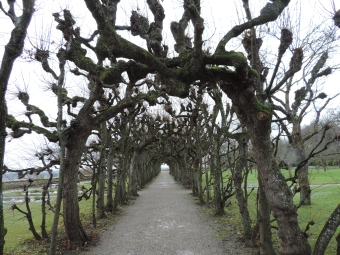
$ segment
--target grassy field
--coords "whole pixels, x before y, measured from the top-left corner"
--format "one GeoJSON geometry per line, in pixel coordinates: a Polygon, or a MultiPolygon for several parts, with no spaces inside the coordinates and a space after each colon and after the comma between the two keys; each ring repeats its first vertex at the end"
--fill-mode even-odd
{"type": "MultiPolygon", "coordinates": [[[[46,248],[48,248],[48,244],[46,245],[45,241],[36,241],[32,242],[33,238],[33,235],[29,229],[29,225],[25,215],[16,210],[11,209],[13,202],[9,203],[4,203],[5,226],[8,232],[5,237],[5,254],[27,254],[29,255],[46,254],[46,248]]],[[[41,180],[41,183],[38,180],[37,185],[29,189],[31,202],[29,203],[31,210],[34,224],[37,232],[41,235],[41,199],[41,184],[47,181],[41,180]]],[[[7,189],[4,193],[4,200],[15,197],[16,199],[21,198],[22,201],[17,200],[16,205],[24,211],[27,211],[25,203],[23,202],[24,194],[23,189],[17,189],[23,185],[23,183],[17,182],[11,184],[7,183],[7,189]],[[8,188],[12,188],[15,190],[8,190],[8,188]]],[[[88,200],[83,199],[83,200],[79,202],[80,210],[80,217],[85,227],[86,231],[95,231],[91,223],[91,218],[92,198],[88,200]]],[[[52,211],[48,210],[46,217],[46,227],[48,233],[50,231],[54,215],[52,211]]],[[[105,224],[113,220],[113,217],[108,217],[107,219],[97,222],[98,226],[105,224]]],[[[50,189],[50,196],[55,198],[57,188],[50,189]]],[[[60,233],[63,233],[63,222],[61,216],[59,224],[61,228],[60,233]]],[[[84,185],[89,188],[90,184],[84,185]]]]}
{"type": "MultiPolygon", "coordinates": [[[[313,248],[317,239],[317,238],[329,216],[340,202],[340,169],[330,169],[325,172],[322,170],[313,170],[315,169],[309,171],[309,177],[312,187],[312,204],[309,206],[303,206],[298,209],[298,218],[302,231],[306,228],[307,224],[312,220],[316,223],[312,226],[308,232],[309,236],[309,242],[313,248]]],[[[238,209],[237,203],[235,197],[230,198],[231,204],[226,209],[227,222],[236,226],[242,232],[242,224],[238,209]]],[[[248,198],[248,206],[252,218],[255,222],[256,216],[256,199],[257,193],[255,189],[248,198]]],[[[340,229],[338,229],[326,251],[325,255],[332,255],[336,253],[336,242],[335,237],[340,231],[340,229]]],[[[248,177],[248,186],[257,186],[257,171],[253,171],[248,177]]],[[[277,236],[276,230],[273,230],[273,239],[278,245],[279,240],[277,236]]],[[[299,205],[299,192],[294,198],[295,205],[299,205]]],[[[288,178],[289,174],[287,170],[282,170],[282,173],[288,178]]],[[[229,171],[225,171],[224,176],[226,177],[231,175],[229,171]]],[[[210,191],[212,191],[212,187],[210,187],[210,191]]]]}
{"type": "MultiPolygon", "coordinates": [[[[26,217],[21,213],[16,210],[12,212],[11,208],[12,204],[7,203],[9,204],[5,204],[4,210],[5,218],[5,226],[8,231],[5,237],[5,254],[47,254],[42,251],[40,253],[38,249],[42,249],[45,247],[39,247],[39,242],[37,242],[37,246],[32,251],[32,246],[25,245],[25,241],[33,239],[33,235],[29,229],[29,226],[26,217]]],[[[41,225],[41,202],[31,202],[30,205],[36,230],[40,235],[41,231],[40,227],[41,225]]],[[[81,218],[88,220],[91,208],[92,199],[88,200],[81,200],[80,205],[81,218]]],[[[49,232],[51,227],[54,215],[51,211],[47,211],[46,223],[47,231],[49,232]]],[[[26,212],[25,204],[21,202],[22,203],[16,203],[18,207],[26,212]]],[[[60,219],[60,226],[63,225],[61,217],[60,219]]]]}
{"type": "MultiPolygon", "coordinates": [[[[309,178],[311,185],[317,185],[336,184],[340,184],[340,169],[336,168],[332,168],[334,169],[330,169],[325,172],[322,170],[317,170],[315,169],[309,170],[309,178]]],[[[257,171],[253,171],[252,174],[249,174],[248,179],[248,185],[251,186],[256,186],[257,184],[257,171]]],[[[287,170],[282,170],[282,172],[287,179],[289,175],[289,174],[287,170]]],[[[228,171],[224,174],[226,175],[230,175],[229,171],[228,171]]],[[[294,172],[291,173],[294,174],[294,172]]]]}

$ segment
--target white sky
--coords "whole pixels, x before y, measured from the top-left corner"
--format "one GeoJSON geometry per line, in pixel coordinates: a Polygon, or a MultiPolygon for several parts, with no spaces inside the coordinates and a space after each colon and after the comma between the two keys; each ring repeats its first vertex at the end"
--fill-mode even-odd
{"type": "MultiPolygon", "coordinates": [[[[65,0],[51,0],[47,1],[37,0],[36,12],[29,28],[28,39],[24,49],[29,50],[33,48],[31,43],[40,45],[41,37],[44,41],[44,47],[49,47],[52,59],[60,44],[62,36],[60,32],[55,29],[56,25],[52,16],[53,12],[60,12],[64,9],[69,9],[77,22],[76,26],[81,27],[81,36],[86,37],[96,29],[90,12],[86,8],[84,1],[80,0],[69,1],[65,0]]],[[[52,79],[41,70],[40,64],[23,58],[18,58],[10,80],[7,99],[10,113],[20,118],[26,110],[15,97],[18,88],[29,91],[30,97],[30,103],[35,104],[50,113],[50,117],[55,119],[56,105],[56,99],[52,93],[47,91],[52,79]]],[[[202,0],[202,16],[205,21],[205,29],[203,37],[206,41],[205,48],[210,47],[214,48],[218,42],[232,27],[245,19],[244,11],[241,6],[242,1],[238,0],[221,1],[217,0],[202,0]]],[[[300,20],[302,25],[300,39],[310,27],[309,22],[324,23],[331,27],[333,24],[330,13],[325,12],[319,5],[319,0],[303,1],[300,19],[296,19],[292,22],[300,20]]],[[[22,167],[28,163],[23,158],[29,158],[29,150],[24,148],[39,147],[41,139],[36,140],[22,138],[13,140],[7,144],[6,164],[13,166],[22,167]],[[23,152],[17,149],[23,147],[23,152]]],[[[163,41],[170,47],[169,53],[174,55],[172,35],[169,30],[170,21],[178,21],[182,17],[182,0],[161,0],[165,13],[163,41]]],[[[146,6],[145,1],[124,0],[120,2],[117,18],[117,25],[129,25],[131,11],[139,9],[140,13],[148,16],[150,23],[154,19],[146,6]]],[[[3,56],[3,47],[8,41],[13,25],[7,16],[0,12],[0,56],[3,56]]],[[[340,75],[337,71],[324,85],[324,91],[330,95],[340,92],[339,80],[340,75]]],[[[68,75],[66,83],[69,93],[82,91],[86,91],[86,83],[68,75]]],[[[259,35],[264,38],[264,43],[261,49],[269,47],[276,53],[279,42],[258,31],[259,35]]],[[[251,7],[254,11],[253,17],[257,16],[261,8],[266,4],[267,0],[249,0],[251,7]]],[[[144,41],[132,36],[127,32],[119,32],[125,37],[139,45],[145,47],[144,41]]],[[[243,51],[239,39],[234,39],[228,45],[232,50],[243,51]]],[[[326,8],[331,11],[330,0],[321,0],[326,8]]],[[[20,15],[20,9],[21,1],[17,0],[17,15],[20,15]]],[[[292,0],[290,6],[299,5],[302,1],[292,0]]],[[[52,62],[52,66],[57,70],[57,62],[52,62]]],[[[8,9],[6,1],[2,1],[4,8],[8,9]]],[[[193,35],[192,28],[187,33],[193,35]]],[[[338,103],[334,103],[331,107],[336,107],[338,103]]],[[[264,26],[263,31],[271,26],[264,26]]]]}

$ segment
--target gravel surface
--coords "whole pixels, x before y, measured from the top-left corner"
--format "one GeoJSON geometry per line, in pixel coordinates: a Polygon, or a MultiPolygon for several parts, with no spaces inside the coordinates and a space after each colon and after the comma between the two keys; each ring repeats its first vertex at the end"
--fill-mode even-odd
{"type": "Polygon", "coordinates": [[[212,222],[199,212],[199,206],[195,204],[189,190],[174,182],[173,177],[166,171],[162,171],[156,179],[145,189],[139,192],[139,196],[133,205],[127,208],[118,222],[103,233],[97,246],[91,247],[90,251],[85,251],[81,254],[102,255],[182,255],[190,255],[249,254],[249,250],[245,249],[242,244],[232,241],[224,242],[216,238],[217,234],[212,226],[212,222]]]}

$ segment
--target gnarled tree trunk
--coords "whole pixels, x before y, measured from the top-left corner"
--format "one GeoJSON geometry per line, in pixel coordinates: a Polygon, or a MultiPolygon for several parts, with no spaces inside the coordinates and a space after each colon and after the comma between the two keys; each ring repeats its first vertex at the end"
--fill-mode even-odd
{"type": "Polygon", "coordinates": [[[274,250],[274,246],[273,246],[271,229],[270,214],[270,209],[267,198],[266,197],[261,180],[259,178],[259,186],[258,190],[259,196],[259,207],[260,205],[258,220],[260,235],[260,254],[263,255],[272,255],[276,254],[274,250]]]}
{"type": "MultiPolygon", "coordinates": [[[[88,239],[79,217],[78,190],[77,186],[78,182],[78,176],[79,166],[82,154],[85,149],[85,143],[91,131],[89,122],[88,125],[84,125],[73,128],[71,127],[68,136],[67,150],[65,164],[64,180],[63,191],[63,209],[64,224],[66,232],[69,242],[71,248],[82,246],[85,244],[88,239]]],[[[85,118],[82,123],[86,123],[85,118]]]]}
{"type": "MultiPolygon", "coordinates": [[[[239,86],[238,87],[225,83],[220,86],[232,100],[237,115],[240,120],[246,127],[252,143],[255,161],[257,162],[259,178],[263,186],[264,191],[273,215],[277,221],[278,225],[278,235],[281,239],[281,243],[278,250],[280,254],[285,255],[311,254],[311,248],[305,236],[299,227],[297,216],[296,208],[293,202],[293,196],[273,156],[274,152],[270,135],[271,131],[271,124],[272,110],[270,105],[262,104],[254,94],[250,93],[244,93],[245,87],[239,86]]],[[[242,86],[253,86],[250,84],[245,84],[242,86]]]]}

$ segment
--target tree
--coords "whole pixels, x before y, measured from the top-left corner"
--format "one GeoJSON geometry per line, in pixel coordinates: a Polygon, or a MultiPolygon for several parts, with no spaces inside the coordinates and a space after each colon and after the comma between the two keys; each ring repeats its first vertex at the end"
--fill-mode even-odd
{"type": "Polygon", "coordinates": [[[6,125],[7,107],[5,97],[9,79],[13,68],[14,62],[19,55],[22,53],[27,30],[34,12],[34,6],[35,2],[34,0],[22,1],[23,10],[22,15],[18,17],[15,13],[15,0],[8,1],[9,5],[9,12],[5,11],[0,0],[0,8],[3,12],[6,15],[11,19],[15,27],[12,32],[9,42],[5,47],[5,49],[0,68],[0,192],[0,254],[3,254],[4,244],[5,243],[4,238],[7,231],[4,226],[3,204],[2,185],[2,175],[5,169],[4,168],[5,139],[7,135],[6,130],[6,125]]]}
{"type": "MultiPolygon", "coordinates": [[[[280,105],[277,109],[285,118],[280,118],[279,115],[276,115],[287,138],[295,154],[293,158],[297,162],[289,162],[292,163],[296,163],[304,161],[307,159],[307,153],[305,145],[312,137],[321,132],[318,128],[321,113],[330,101],[336,97],[336,95],[328,99],[324,104],[319,107],[315,106],[318,99],[324,99],[328,96],[322,92],[315,95],[317,91],[317,85],[316,80],[324,76],[331,74],[332,70],[330,67],[324,68],[328,55],[327,50],[323,50],[321,53],[319,59],[312,66],[312,70],[308,71],[308,67],[311,63],[314,57],[310,57],[309,63],[307,63],[307,67],[304,67],[304,85],[295,91],[295,96],[292,104],[290,104],[292,87],[301,79],[299,77],[296,82],[292,77],[286,83],[284,93],[285,93],[284,100],[278,98],[273,95],[273,100],[280,105]],[[313,107],[315,110],[316,116],[314,124],[314,129],[310,132],[304,135],[302,132],[302,122],[308,110],[313,107]],[[310,73],[310,76],[307,81],[307,74],[310,73]],[[289,126],[291,123],[291,129],[289,126]]],[[[296,178],[298,178],[301,191],[300,192],[300,203],[308,206],[311,202],[311,191],[308,178],[308,164],[304,164],[297,172],[296,178]]],[[[316,55],[317,51],[312,54],[316,55]]],[[[319,49],[323,49],[320,46],[319,49]]],[[[326,37],[331,38],[332,36],[326,37]]]]}

